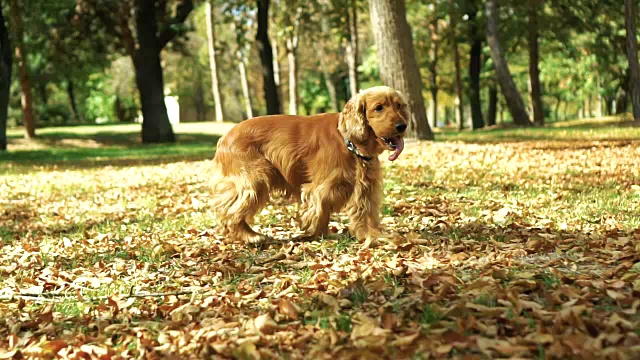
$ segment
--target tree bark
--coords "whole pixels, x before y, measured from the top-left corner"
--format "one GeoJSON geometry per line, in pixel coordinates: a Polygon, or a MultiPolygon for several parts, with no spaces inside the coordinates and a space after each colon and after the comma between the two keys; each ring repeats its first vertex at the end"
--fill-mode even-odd
{"type": "Polygon", "coordinates": [[[223,122],[223,113],[221,95],[218,77],[216,57],[215,42],[214,19],[212,0],[207,0],[205,5],[206,11],[206,23],[208,42],[208,49],[209,61],[212,85],[212,89],[215,105],[215,114],[216,122],[223,122]]]}
{"type": "Polygon", "coordinates": [[[8,106],[9,102],[12,73],[12,63],[11,46],[8,32],[6,28],[1,5],[0,8],[0,151],[7,151],[7,138],[6,133],[8,114],[8,106]]]}
{"type": "Polygon", "coordinates": [[[71,79],[68,79],[66,89],[69,100],[69,107],[71,111],[73,118],[73,123],[80,123],[84,122],[83,117],[78,108],[75,93],[73,82],[71,79]]]}
{"type": "Polygon", "coordinates": [[[480,94],[480,78],[482,66],[482,62],[481,58],[482,52],[482,39],[475,38],[472,42],[470,50],[469,77],[469,96],[471,111],[472,129],[478,129],[483,128],[485,124],[483,119],[482,106],[480,94]]]}
{"type": "Polygon", "coordinates": [[[469,98],[471,110],[471,125],[473,130],[485,127],[482,110],[480,83],[480,79],[482,67],[482,39],[478,35],[477,14],[477,10],[474,3],[469,15],[469,37],[471,40],[469,66],[469,98]]]}
{"type": "Polygon", "coordinates": [[[405,0],[371,0],[369,4],[370,14],[372,22],[376,24],[373,28],[375,43],[378,50],[377,54],[380,65],[380,73],[383,83],[403,93],[407,98],[411,112],[409,135],[422,139],[434,139],[433,133],[429,125],[422,93],[422,79],[416,61],[412,37],[411,29],[406,19],[405,0]]]}
{"type": "Polygon", "coordinates": [[[455,73],[455,81],[456,95],[455,104],[457,108],[455,112],[458,131],[461,131],[464,127],[464,114],[463,91],[463,87],[461,77],[461,72],[460,55],[458,46],[456,30],[457,24],[457,18],[454,12],[453,6],[453,0],[448,0],[451,22],[451,40],[453,48],[455,73]]]}
{"type": "Polygon", "coordinates": [[[498,102],[498,94],[496,85],[491,85],[489,88],[489,103],[487,113],[487,126],[492,126],[496,125],[497,104],[498,102]]]}
{"type": "Polygon", "coordinates": [[[278,113],[283,113],[282,102],[284,98],[282,90],[281,72],[280,65],[279,49],[280,47],[278,43],[277,38],[269,37],[272,41],[273,61],[272,60],[273,65],[274,83],[275,81],[278,97],[278,99],[282,99],[279,103],[278,113]]]}
{"type": "Polygon", "coordinates": [[[11,0],[11,13],[14,30],[15,52],[15,58],[18,68],[18,75],[22,92],[21,103],[23,114],[23,122],[25,129],[25,139],[31,139],[35,137],[35,121],[33,103],[32,85],[28,71],[27,56],[23,38],[23,29],[21,9],[17,0],[11,0]]]}
{"type": "Polygon", "coordinates": [[[487,29],[487,39],[491,52],[491,57],[495,65],[497,77],[511,115],[515,124],[521,126],[532,126],[525,108],[524,103],[518,91],[508,67],[503,50],[499,41],[497,4],[497,0],[487,0],[486,5],[487,29]]]}
{"type": "Polygon", "coordinates": [[[337,94],[335,85],[332,80],[331,74],[327,69],[327,65],[325,60],[326,56],[326,52],[323,46],[319,44],[319,57],[320,65],[324,80],[326,86],[329,94],[331,105],[331,111],[338,112],[340,111],[338,103],[337,94]]]}
{"type": "MultiPolygon", "coordinates": [[[[430,64],[429,65],[430,77],[429,81],[432,100],[430,107],[431,113],[432,128],[437,127],[438,119],[438,85],[437,81],[438,69],[438,47],[439,43],[438,34],[438,17],[434,16],[433,22],[430,26],[431,32],[430,64]]],[[[457,43],[455,46],[455,50],[457,53],[457,43]]]]}
{"type": "Polygon", "coordinates": [[[265,100],[267,107],[267,114],[277,114],[280,110],[280,102],[274,76],[273,57],[272,49],[268,34],[269,10],[270,0],[257,0],[258,7],[257,16],[257,30],[256,39],[260,53],[262,64],[263,72],[265,100]]]}
{"type": "MultiPolygon", "coordinates": [[[[327,42],[331,41],[331,35],[328,20],[328,16],[324,15],[321,18],[321,26],[323,43],[318,45],[318,55],[319,61],[325,84],[328,91],[331,104],[331,111],[338,112],[340,111],[338,101],[336,87],[334,83],[326,61],[327,56],[325,47],[324,46],[327,42]]],[[[329,13],[326,7],[322,7],[325,14],[329,13]]]]}
{"type": "Polygon", "coordinates": [[[142,131],[142,143],[154,143],[175,142],[175,136],[168,116],[164,98],[164,92],[163,71],[160,56],[162,40],[157,36],[158,32],[155,11],[154,0],[135,0],[136,12],[135,17],[137,36],[139,46],[133,57],[133,62],[135,70],[136,83],[139,90],[143,116],[142,131]]]}
{"type": "Polygon", "coordinates": [[[638,47],[636,35],[637,34],[636,19],[635,1],[631,0],[624,0],[625,8],[626,45],[630,74],[630,86],[633,111],[633,120],[640,123],[640,72],[638,60],[638,47]]]}
{"type": "Polygon", "coordinates": [[[533,112],[534,124],[537,126],[544,126],[544,114],[542,98],[542,92],[540,80],[539,61],[538,25],[538,7],[540,0],[529,0],[528,15],[528,31],[529,53],[529,73],[531,88],[531,96],[533,112]]]}
{"type": "Polygon", "coordinates": [[[252,104],[249,90],[249,86],[247,77],[246,72],[246,63],[244,54],[239,50],[237,55],[238,59],[238,66],[242,88],[243,95],[245,100],[245,104],[246,114],[247,118],[253,118],[252,104]]]}
{"type": "Polygon", "coordinates": [[[346,45],[346,54],[349,76],[349,87],[351,95],[352,96],[358,93],[359,87],[359,83],[357,70],[358,64],[358,37],[357,14],[357,0],[349,0],[347,12],[348,37],[346,45]]]}
{"type": "Polygon", "coordinates": [[[289,84],[288,82],[289,96],[289,114],[293,115],[297,115],[298,101],[298,95],[297,72],[297,59],[296,55],[297,47],[297,34],[292,34],[294,35],[286,37],[287,56],[288,62],[289,84]]]}

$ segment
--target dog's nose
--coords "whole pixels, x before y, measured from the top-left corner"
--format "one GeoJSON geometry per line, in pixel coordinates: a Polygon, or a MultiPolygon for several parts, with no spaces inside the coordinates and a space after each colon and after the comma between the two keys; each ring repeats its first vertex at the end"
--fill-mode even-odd
{"type": "Polygon", "coordinates": [[[399,123],[395,125],[395,129],[399,132],[404,132],[406,130],[407,126],[408,125],[403,123],[399,123]]]}

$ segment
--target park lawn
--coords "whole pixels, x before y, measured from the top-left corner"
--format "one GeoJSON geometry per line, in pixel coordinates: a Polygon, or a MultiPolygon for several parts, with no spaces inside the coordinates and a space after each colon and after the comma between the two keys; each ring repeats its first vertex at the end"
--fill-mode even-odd
{"type": "MultiPolygon", "coordinates": [[[[396,359],[457,358],[638,358],[640,350],[640,132],[623,124],[600,126],[595,122],[575,126],[437,134],[437,142],[409,142],[400,159],[390,164],[382,154],[385,170],[385,197],[382,222],[391,236],[368,248],[345,235],[345,217],[333,216],[334,234],[327,239],[303,243],[289,240],[300,233],[292,220],[296,207],[279,199],[257,216],[256,227],[279,240],[261,251],[220,237],[208,202],[211,196],[210,176],[216,131],[204,132],[202,123],[182,133],[199,135],[178,144],[147,147],[122,140],[137,135],[133,127],[93,147],[79,146],[55,150],[45,143],[37,150],[22,148],[0,157],[0,356],[44,356],[90,353],[130,357],[149,356],[265,358],[392,358],[396,359]]],[[[40,133],[57,141],[72,132],[81,143],[96,138],[96,130],[76,129],[40,133]]]]}

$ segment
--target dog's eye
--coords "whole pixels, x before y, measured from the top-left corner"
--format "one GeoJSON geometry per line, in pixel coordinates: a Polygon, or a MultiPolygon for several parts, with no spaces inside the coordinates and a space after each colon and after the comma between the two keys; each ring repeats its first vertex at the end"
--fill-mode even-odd
{"type": "Polygon", "coordinates": [[[396,105],[398,110],[401,109],[402,105],[402,104],[399,103],[396,105]]]}
{"type": "Polygon", "coordinates": [[[379,112],[383,110],[383,105],[378,105],[373,109],[377,112],[379,112]]]}

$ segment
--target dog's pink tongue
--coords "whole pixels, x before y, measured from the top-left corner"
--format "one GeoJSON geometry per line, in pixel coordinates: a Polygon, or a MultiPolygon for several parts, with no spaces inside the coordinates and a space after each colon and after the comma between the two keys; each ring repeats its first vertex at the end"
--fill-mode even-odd
{"type": "Polygon", "coordinates": [[[404,142],[403,138],[399,138],[396,143],[395,142],[396,147],[395,151],[389,156],[389,160],[392,161],[396,160],[399,156],[403,150],[404,146],[404,142]]]}

